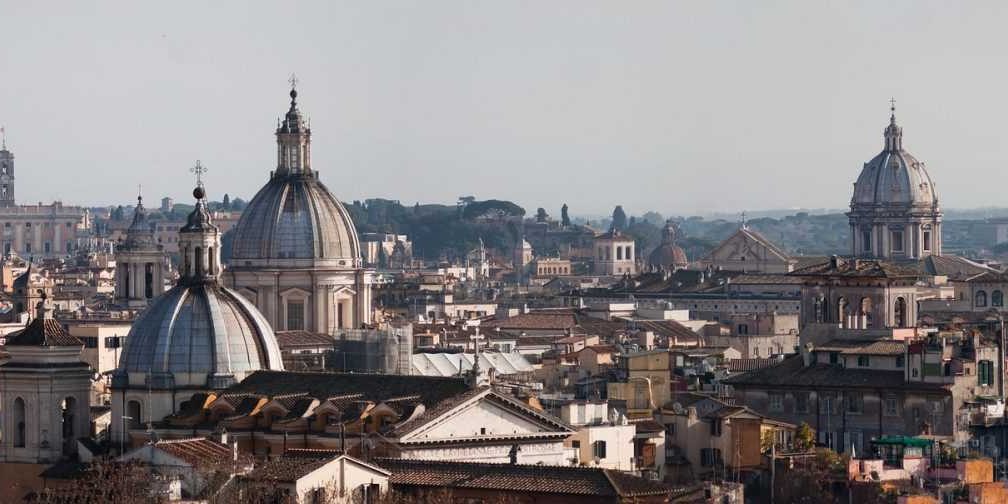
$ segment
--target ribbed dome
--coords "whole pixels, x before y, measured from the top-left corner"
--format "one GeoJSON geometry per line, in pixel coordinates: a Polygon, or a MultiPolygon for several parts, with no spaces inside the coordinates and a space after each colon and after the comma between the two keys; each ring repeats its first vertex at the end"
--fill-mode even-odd
{"type": "Polygon", "coordinates": [[[648,263],[653,266],[669,269],[681,269],[687,267],[689,262],[686,254],[684,250],[676,244],[676,239],[679,231],[676,223],[672,220],[668,220],[663,230],[663,238],[661,243],[648,255],[648,263]]]}
{"type": "Polygon", "coordinates": [[[154,232],[148,219],[146,210],[142,204],[142,197],[138,196],[132,222],[127,231],[126,238],[120,247],[130,250],[152,250],[157,248],[154,232]]]}
{"type": "Polygon", "coordinates": [[[902,128],[897,125],[893,115],[885,131],[885,147],[883,151],[865,164],[855,184],[851,206],[897,206],[903,208],[908,206],[932,208],[938,206],[938,198],[932,181],[923,163],[902,148],[902,128]]]}
{"type": "Polygon", "coordinates": [[[235,229],[231,255],[233,265],[242,265],[244,261],[268,262],[283,259],[339,260],[343,266],[351,266],[360,260],[360,247],[356,231],[349,213],[331,194],[313,172],[298,174],[275,174],[267,184],[255,195],[244,211],[235,229]]]}
{"type": "Polygon", "coordinates": [[[165,388],[183,386],[221,388],[240,380],[253,371],[263,369],[282,370],[281,356],[276,338],[270,326],[257,309],[236,292],[213,283],[189,285],[178,285],[156,299],[150,307],[135,321],[128,335],[126,347],[119,364],[119,370],[131,373],[150,373],[152,386],[165,388]]]}

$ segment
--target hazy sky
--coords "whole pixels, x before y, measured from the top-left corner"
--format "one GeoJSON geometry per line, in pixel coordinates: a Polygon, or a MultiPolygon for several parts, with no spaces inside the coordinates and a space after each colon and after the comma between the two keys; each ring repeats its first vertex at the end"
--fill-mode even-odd
{"type": "Polygon", "coordinates": [[[59,199],[74,203],[102,204],[131,201],[139,183],[152,200],[167,194],[187,202],[193,182],[188,169],[198,157],[207,167],[210,196],[252,197],[275,165],[274,120],[286,110],[289,73],[298,74],[302,108],[313,119],[313,163],[330,189],[342,200],[383,197],[412,202],[453,202],[460,195],[513,200],[531,210],[541,205],[557,216],[564,200],[574,214],[607,213],[618,203],[634,214],[650,209],[677,214],[762,208],[845,207],[862,164],[880,151],[890,96],[895,96],[906,148],[927,163],[945,208],[1005,205],[1008,151],[1003,118],[1008,116],[1008,77],[1004,55],[1008,42],[1008,4],[1001,2],[822,2],[464,1],[258,2],[101,2],[97,9],[88,2],[35,2],[0,0],[0,117],[16,159],[19,202],[59,199]]]}

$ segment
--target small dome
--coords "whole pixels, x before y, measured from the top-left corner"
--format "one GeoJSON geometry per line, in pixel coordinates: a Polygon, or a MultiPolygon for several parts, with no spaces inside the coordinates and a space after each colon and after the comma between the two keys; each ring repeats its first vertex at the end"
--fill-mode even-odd
{"type": "Polygon", "coordinates": [[[138,196],[132,222],[127,231],[125,240],[121,247],[128,250],[149,250],[156,249],[157,245],[154,231],[147,217],[147,213],[142,203],[142,197],[138,196]]]}
{"type": "Polygon", "coordinates": [[[343,266],[352,266],[360,261],[360,247],[355,227],[349,213],[342,205],[317,178],[313,173],[303,174],[276,175],[253,197],[235,227],[230,263],[241,266],[243,261],[259,261],[268,263],[274,260],[289,259],[339,260],[343,266]]]}
{"type": "Polygon", "coordinates": [[[678,226],[674,221],[668,220],[663,230],[663,238],[661,244],[652,251],[648,258],[648,261],[650,265],[668,269],[681,269],[688,266],[688,259],[684,250],[676,244],[676,240],[678,233],[678,226]]]}
{"type": "Polygon", "coordinates": [[[865,164],[855,184],[851,203],[852,207],[862,206],[874,207],[897,206],[903,208],[908,206],[933,208],[938,206],[938,197],[930,176],[923,163],[902,148],[902,128],[897,125],[893,114],[884,134],[885,146],[883,151],[865,164]]]}
{"type": "Polygon", "coordinates": [[[189,285],[178,285],[154,300],[150,307],[135,321],[127,337],[127,342],[118,370],[128,373],[149,373],[155,385],[176,387],[183,386],[222,388],[242,379],[253,371],[264,369],[283,370],[278,343],[269,323],[249,302],[236,292],[213,283],[189,285]]]}

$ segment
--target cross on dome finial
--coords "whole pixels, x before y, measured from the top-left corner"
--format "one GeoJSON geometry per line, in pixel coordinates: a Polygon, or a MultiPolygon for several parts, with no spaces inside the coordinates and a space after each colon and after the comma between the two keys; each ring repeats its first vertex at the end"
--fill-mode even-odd
{"type": "Polygon", "coordinates": [[[137,196],[138,204],[142,204],[142,185],[140,184],[138,184],[138,192],[137,196]]]}
{"type": "Polygon", "coordinates": [[[202,165],[200,160],[197,160],[195,165],[189,170],[195,174],[197,187],[203,187],[202,174],[206,173],[209,170],[204,166],[202,165]]]}
{"type": "Polygon", "coordinates": [[[292,73],[290,77],[288,82],[290,83],[291,87],[290,95],[291,99],[291,103],[292,111],[296,104],[297,91],[296,88],[298,81],[298,79],[295,73],[292,73]]]}
{"type": "Polygon", "coordinates": [[[6,134],[4,126],[0,126],[0,142],[2,142],[2,145],[0,145],[0,150],[6,150],[6,134]]]}

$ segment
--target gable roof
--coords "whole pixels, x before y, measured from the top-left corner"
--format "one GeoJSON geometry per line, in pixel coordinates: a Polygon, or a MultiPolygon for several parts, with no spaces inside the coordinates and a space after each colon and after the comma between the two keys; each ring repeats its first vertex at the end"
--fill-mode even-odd
{"type": "Polygon", "coordinates": [[[966,281],[976,276],[988,273],[997,273],[996,270],[963,257],[950,255],[930,256],[924,258],[917,262],[916,266],[921,273],[929,275],[934,275],[947,276],[949,280],[956,281],[966,281]]]}
{"type": "MultiPolygon", "coordinates": [[[[518,400],[497,392],[490,387],[483,387],[453,398],[426,410],[416,417],[394,426],[392,433],[403,438],[442,418],[458,408],[475,401],[488,400],[525,416],[530,417],[543,424],[553,429],[554,433],[571,434],[575,429],[556,417],[534,409],[518,400]]],[[[543,432],[536,435],[550,434],[548,432],[543,432]]]]}
{"type": "Polygon", "coordinates": [[[833,339],[813,348],[814,351],[836,352],[848,355],[904,355],[907,346],[904,341],[894,340],[853,340],[833,339]]]}
{"type": "Polygon", "coordinates": [[[462,378],[401,375],[383,375],[319,372],[306,372],[258,370],[225,391],[229,394],[250,393],[273,397],[278,395],[304,393],[322,401],[332,397],[360,393],[363,399],[378,402],[389,398],[418,395],[424,404],[435,404],[468,391],[469,387],[462,378]]]}
{"type": "Polygon", "coordinates": [[[46,317],[37,317],[23,329],[6,338],[6,346],[42,346],[47,347],[70,346],[83,346],[83,342],[68,333],[61,323],[46,317]]]}
{"type": "Polygon", "coordinates": [[[611,497],[628,497],[673,494],[673,489],[661,483],[617,471],[605,469],[559,466],[478,463],[424,460],[388,459],[378,459],[376,463],[392,472],[389,482],[393,485],[418,487],[472,489],[512,492],[611,497]]]}
{"type": "Polygon", "coordinates": [[[776,244],[768,239],[756,230],[752,229],[747,226],[743,225],[734,233],[717,245],[705,258],[706,261],[712,261],[716,253],[738,237],[746,241],[756,242],[767,249],[769,253],[786,262],[793,261],[788,253],[776,244]]]}
{"type": "Polygon", "coordinates": [[[219,463],[230,459],[233,454],[231,448],[224,444],[205,438],[189,438],[191,439],[161,440],[154,443],[153,447],[181,460],[194,467],[203,466],[219,463]]]}

